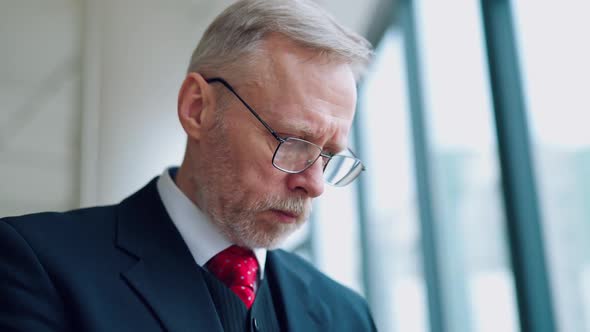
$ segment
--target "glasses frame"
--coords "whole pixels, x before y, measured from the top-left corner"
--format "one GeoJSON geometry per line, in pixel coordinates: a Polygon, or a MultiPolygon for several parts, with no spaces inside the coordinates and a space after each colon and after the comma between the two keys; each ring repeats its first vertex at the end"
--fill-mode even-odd
{"type": "MultiPolygon", "coordinates": [[[[232,93],[248,110],[267,130],[279,143],[273,154],[272,161],[273,166],[283,172],[291,174],[298,174],[303,172],[313,165],[321,157],[323,157],[323,167],[322,169],[324,172],[330,160],[337,154],[325,153],[319,145],[300,138],[288,136],[284,137],[280,135],[265,121],[259,115],[235,90],[226,80],[220,77],[213,77],[205,80],[208,84],[215,83],[220,83],[232,93]],[[285,169],[276,165],[274,161],[277,153],[282,144],[291,140],[295,140],[307,143],[317,147],[320,152],[318,156],[303,169],[298,171],[294,171],[285,169]]],[[[351,156],[343,156],[349,158],[354,158],[362,167],[361,172],[365,170],[365,166],[349,147],[347,149],[351,156]]],[[[330,184],[330,182],[324,181],[330,184]]]]}

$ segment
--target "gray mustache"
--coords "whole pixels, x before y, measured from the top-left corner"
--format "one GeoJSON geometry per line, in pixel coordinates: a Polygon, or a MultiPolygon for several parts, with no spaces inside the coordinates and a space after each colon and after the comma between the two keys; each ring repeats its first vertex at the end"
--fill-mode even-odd
{"type": "Polygon", "coordinates": [[[300,215],[304,213],[308,212],[308,205],[310,205],[306,199],[302,198],[294,198],[290,199],[272,199],[266,202],[266,204],[262,204],[261,209],[265,210],[267,209],[271,209],[285,211],[293,214],[300,215]]]}

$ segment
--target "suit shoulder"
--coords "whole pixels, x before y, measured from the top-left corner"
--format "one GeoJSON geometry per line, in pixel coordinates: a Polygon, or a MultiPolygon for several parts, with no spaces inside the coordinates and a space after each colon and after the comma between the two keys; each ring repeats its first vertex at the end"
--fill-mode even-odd
{"type": "Polygon", "coordinates": [[[93,207],[77,209],[63,212],[41,212],[15,216],[2,217],[0,220],[11,225],[17,229],[31,227],[41,227],[45,226],[58,227],[63,224],[67,223],[87,221],[101,217],[113,212],[114,210],[114,206],[101,206],[99,207],[93,207]]]}
{"type": "Polygon", "coordinates": [[[276,250],[275,253],[278,258],[282,260],[299,274],[303,272],[312,278],[311,286],[314,289],[320,290],[325,293],[329,293],[340,299],[340,301],[344,301],[356,306],[358,305],[365,306],[366,302],[364,298],[355,291],[331,278],[319,270],[309,262],[303,258],[295,254],[287,252],[283,250],[276,250]]]}
{"type": "Polygon", "coordinates": [[[274,259],[281,261],[280,266],[284,269],[291,270],[288,274],[301,280],[307,285],[309,293],[318,300],[318,303],[324,303],[319,307],[324,307],[326,312],[330,312],[331,320],[334,325],[332,329],[337,330],[366,331],[376,331],[375,325],[366,300],[359,294],[355,291],[343,285],[324,274],[306,260],[294,254],[286,252],[282,250],[273,250],[274,259]]]}
{"type": "Polygon", "coordinates": [[[105,231],[112,233],[116,214],[115,206],[104,206],[72,210],[64,212],[44,212],[12,217],[0,218],[0,222],[10,225],[23,238],[32,243],[68,243],[80,239],[86,238],[84,235],[94,234],[96,236],[105,231]]]}

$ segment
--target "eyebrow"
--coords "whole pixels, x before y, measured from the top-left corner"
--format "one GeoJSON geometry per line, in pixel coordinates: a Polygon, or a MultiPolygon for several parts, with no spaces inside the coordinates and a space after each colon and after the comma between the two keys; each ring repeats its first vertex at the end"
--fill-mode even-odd
{"type": "MultiPolygon", "coordinates": [[[[280,130],[277,132],[282,132],[287,134],[287,136],[291,136],[296,135],[315,144],[312,139],[312,138],[316,137],[317,131],[312,130],[311,127],[305,124],[299,124],[295,125],[282,122],[278,122],[276,125],[280,128],[285,129],[289,129],[285,132],[284,130],[280,130]]],[[[341,145],[338,143],[331,144],[330,142],[326,142],[328,143],[322,147],[323,151],[330,150],[335,154],[340,153],[348,149],[348,145],[341,145]]]]}

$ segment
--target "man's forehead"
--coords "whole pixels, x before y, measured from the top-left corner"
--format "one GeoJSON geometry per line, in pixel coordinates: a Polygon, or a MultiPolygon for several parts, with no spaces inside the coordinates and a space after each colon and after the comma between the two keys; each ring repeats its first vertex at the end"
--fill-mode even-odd
{"type": "MultiPolygon", "coordinates": [[[[343,60],[323,51],[302,46],[296,42],[291,40],[280,34],[270,34],[264,38],[263,43],[262,51],[263,60],[259,62],[258,75],[262,74],[272,81],[276,84],[289,84],[294,77],[322,75],[344,70],[349,72],[351,79],[354,85],[355,80],[350,64],[343,62],[343,60]]],[[[316,76],[315,79],[321,78],[316,76]]]]}
{"type": "Polygon", "coordinates": [[[346,149],[348,133],[350,129],[356,103],[356,89],[354,77],[349,65],[324,56],[313,50],[304,48],[278,35],[266,37],[264,51],[266,55],[253,70],[259,84],[251,84],[243,87],[252,98],[255,108],[268,123],[279,133],[297,136],[323,145],[332,150],[346,149]]]}

